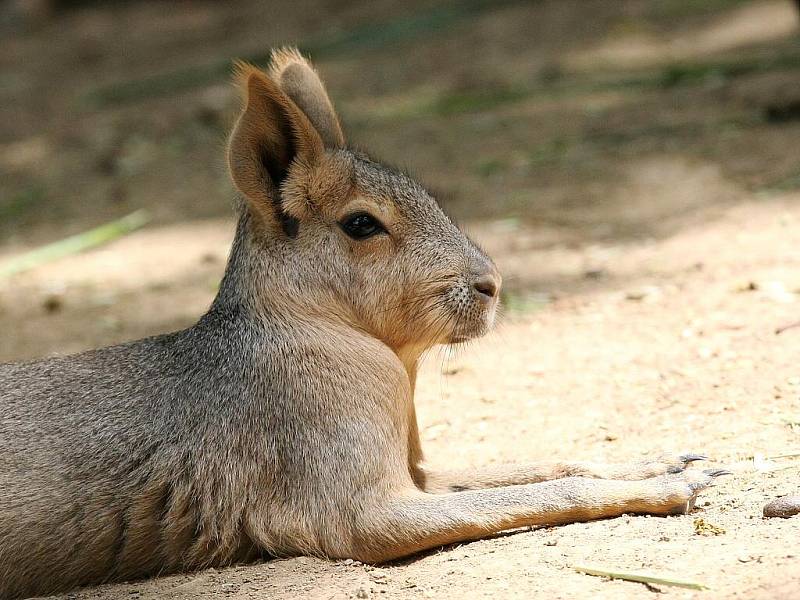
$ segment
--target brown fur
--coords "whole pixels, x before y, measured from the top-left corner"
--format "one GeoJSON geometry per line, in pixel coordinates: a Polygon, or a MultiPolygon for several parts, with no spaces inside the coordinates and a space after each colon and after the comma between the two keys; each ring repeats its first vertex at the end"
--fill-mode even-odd
{"type": "Polygon", "coordinates": [[[230,173],[244,200],[229,263],[215,303],[197,325],[180,332],[66,357],[0,367],[0,598],[64,591],[76,586],[277,556],[304,554],[378,562],[520,526],[564,523],[636,512],[662,514],[685,512],[720,472],[685,470],[698,455],[669,455],[646,462],[615,465],[531,463],[448,473],[430,472],[424,464],[413,403],[417,361],[433,344],[456,343],[482,335],[493,324],[501,278],[491,260],[459,231],[424,190],[411,179],[346,149],[338,120],[318,75],[295,50],[278,51],[269,74],[242,63],[236,71],[245,106],[230,138],[230,173]],[[347,229],[352,217],[366,212],[382,226],[363,240],[347,229]]]}

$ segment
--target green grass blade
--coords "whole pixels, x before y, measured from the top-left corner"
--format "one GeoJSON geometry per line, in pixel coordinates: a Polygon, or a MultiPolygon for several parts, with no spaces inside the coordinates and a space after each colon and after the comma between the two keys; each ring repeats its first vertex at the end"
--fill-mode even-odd
{"type": "Polygon", "coordinates": [[[635,582],[653,585],[658,585],[678,587],[697,590],[705,590],[710,589],[705,585],[700,583],[666,577],[646,575],[638,573],[611,571],[602,569],[579,566],[572,567],[578,572],[589,575],[635,582]]]}
{"type": "Polygon", "coordinates": [[[49,244],[15,257],[0,266],[0,279],[35,268],[40,265],[102,245],[122,237],[143,226],[150,221],[150,216],[146,211],[140,210],[126,216],[93,229],[49,244]]]}

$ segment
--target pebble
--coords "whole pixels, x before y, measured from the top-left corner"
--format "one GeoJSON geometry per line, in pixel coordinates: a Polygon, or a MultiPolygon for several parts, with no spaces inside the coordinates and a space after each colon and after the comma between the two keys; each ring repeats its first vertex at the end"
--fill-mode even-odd
{"type": "Polygon", "coordinates": [[[775,517],[788,518],[800,513],[800,496],[784,496],[771,501],[763,507],[763,513],[764,517],[775,517]]]}
{"type": "Polygon", "coordinates": [[[55,294],[50,294],[43,299],[42,305],[46,313],[54,313],[59,311],[62,309],[64,302],[62,296],[55,294]]]}

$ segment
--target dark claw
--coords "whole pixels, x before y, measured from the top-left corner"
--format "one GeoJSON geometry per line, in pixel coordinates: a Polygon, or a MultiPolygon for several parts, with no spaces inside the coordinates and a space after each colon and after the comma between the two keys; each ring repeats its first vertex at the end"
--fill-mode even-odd
{"type": "Polygon", "coordinates": [[[703,473],[713,478],[726,475],[733,475],[732,472],[724,469],[720,469],[714,470],[710,469],[708,470],[704,470],[703,473]]]}
{"type": "Polygon", "coordinates": [[[679,457],[683,463],[688,463],[696,461],[703,461],[708,459],[708,456],[699,454],[686,454],[679,457]]]}
{"type": "Polygon", "coordinates": [[[728,475],[733,475],[733,473],[727,470],[721,469],[709,469],[703,470],[703,474],[707,476],[709,480],[702,482],[695,482],[690,484],[690,488],[696,493],[712,485],[713,480],[719,476],[728,475]]]}

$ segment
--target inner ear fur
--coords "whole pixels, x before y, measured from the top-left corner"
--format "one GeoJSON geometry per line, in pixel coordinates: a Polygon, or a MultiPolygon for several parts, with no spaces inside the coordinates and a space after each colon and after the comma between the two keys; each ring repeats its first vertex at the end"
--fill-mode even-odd
{"type": "Polygon", "coordinates": [[[232,179],[238,189],[261,214],[272,216],[282,227],[287,234],[296,233],[296,218],[302,215],[288,215],[282,205],[280,189],[292,166],[308,167],[318,161],[324,150],[324,144],[321,137],[302,110],[285,94],[274,80],[254,66],[241,62],[236,64],[236,82],[244,98],[244,107],[231,135],[228,150],[228,161],[232,179]]]}
{"type": "Polygon", "coordinates": [[[297,49],[289,47],[272,51],[269,75],[302,111],[313,125],[327,148],[339,148],[345,146],[345,140],[338,118],[322,81],[316,71],[297,49]]]}

